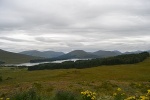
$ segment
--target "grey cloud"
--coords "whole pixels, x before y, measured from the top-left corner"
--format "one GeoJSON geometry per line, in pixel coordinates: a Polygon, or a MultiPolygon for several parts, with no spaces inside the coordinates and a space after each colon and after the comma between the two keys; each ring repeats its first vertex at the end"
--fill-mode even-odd
{"type": "Polygon", "coordinates": [[[76,44],[81,44],[81,42],[91,42],[97,40],[95,38],[91,38],[89,35],[89,37],[81,35],[72,35],[66,34],[66,36],[62,37],[58,35],[56,37],[55,34],[52,34],[51,37],[47,36],[48,37],[41,37],[43,36],[39,37],[35,37],[35,40],[42,42],[53,43],[57,42],[58,43],[63,43],[61,42],[69,44],[72,43],[71,45],[76,45],[74,44],[78,45],[76,44]]]}
{"type": "MultiPolygon", "coordinates": [[[[61,26],[64,28],[72,27],[73,28],[79,27],[84,28],[86,28],[86,25],[91,27],[89,21],[93,21],[92,22],[98,17],[105,16],[106,13],[112,12],[116,12],[121,9],[123,10],[123,11],[118,12],[122,14],[126,11],[126,12],[130,12],[131,9],[128,8],[134,8],[132,12],[132,13],[138,11],[139,11],[140,6],[142,5],[142,7],[145,6],[145,2],[143,5],[143,2],[139,2],[139,0],[137,2],[141,3],[139,6],[135,4],[129,4],[130,3],[128,0],[128,6],[125,2],[121,3],[122,1],[123,0],[118,0],[116,1],[120,1],[121,4],[116,4],[111,2],[113,4],[111,5],[108,1],[103,3],[104,2],[95,1],[99,3],[97,3],[96,8],[94,4],[92,5],[90,5],[91,1],[90,2],[86,2],[83,0],[85,2],[78,2],[80,1],[75,2],[74,0],[75,5],[71,3],[70,2],[66,0],[64,0],[68,3],[69,2],[69,3],[68,5],[66,4],[68,7],[69,8],[63,7],[65,6],[62,2],[56,1],[53,6],[46,0],[47,1],[43,3],[41,2],[43,4],[42,7],[38,7],[40,6],[40,2],[38,0],[37,4],[35,0],[24,2],[20,2],[21,1],[17,0],[13,1],[13,2],[9,1],[16,7],[14,12],[14,9],[12,15],[17,19],[21,17],[24,22],[22,22],[21,26],[24,25],[22,26],[26,27],[31,25],[32,27],[36,26],[48,25],[50,29],[51,28],[58,28],[61,26]],[[31,6],[32,2],[34,4],[35,2],[35,6],[31,6]],[[22,5],[24,6],[23,7],[19,6],[20,3],[22,5]],[[88,16],[94,16],[92,17],[87,17],[88,16]],[[53,7],[48,7],[49,5],[53,7]],[[14,16],[16,15],[16,12],[18,16],[14,16]],[[54,11],[58,11],[59,12],[54,12],[54,11]],[[88,18],[86,20],[85,16],[86,17],[88,18]],[[61,5],[57,5],[57,3],[59,4],[61,5]],[[83,26],[81,25],[83,22],[83,26]],[[70,3],[71,4],[73,5],[69,5],[70,3]],[[88,23],[84,22],[87,21],[88,23]],[[59,8],[56,8],[57,6],[59,8]],[[19,1],[19,4],[17,4],[18,3],[19,1]],[[86,4],[81,4],[84,3],[86,4]],[[12,3],[14,2],[16,3],[12,3]],[[26,3],[24,4],[22,3],[26,3]],[[55,5],[56,7],[54,7],[55,5]],[[122,13],[120,12],[124,12],[122,13]],[[19,12],[19,16],[18,14],[19,12]],[[101,3],[103,4],[100,4],[101,3]],[[126,4],[123,4],[124,3],[126,4]],[[103,5],[104,4],[106,5],[103,5]],[[72,6],[74,7],[71,7],[72,6]],[[78,7],[80,8],[77,8],[78,7]],[[60,10],[61,9],[63,10],[60,10]],[[76,25],[77,23],[77,26],[76,25]]],[[[94,24],[93,28],[96,27],[98,27],[97,24],[94,24]]],[[[143,12],[145,11],[140,11],[143,12]]],[[[132,1],[131,3],[133,3],[132,1]]],[[[14,22],[13,24],[15,24],[14,22]]],[[[135,0],[134,1],[135,3],[135,0]]]]}
{"type": "Polygon", "coordinates": [[[0,40],[7,40],[13,42],[34,42],[32,41],[25,40],[12,38],[6,37],[0,37],[0,40]]]}
{"type": "MultiPolygon", "coordinates": [[[[5,40],[9,42],[3,44],[9,46],[9,50],[14,47],[14,48],[19,45],[20,49],[15,50],[17,51],[25,49],[30,49],[33,47],[41,50],[48,49],[70,51],[68,50],[77,49],[96,50],[103,49],[116,49],[124,51],[128,49],[133,50],[134,48],[141,49],[137,46],[140,45],[143,49],[148,49],[149,42],[148,39],[142,38],[143,37],[149,37],[150,25],[150,1],[148,0],[104,0],[43,0],[45,1],[37,0],[0,0],[0,40],[5,40]],[[18,38],[19,33],[25,35],[27,39],[26,40],[21,37],[18,38]],[[16,42],[12,47],[10,42],[16,42]],[[137,37],[141,37],[140,39],[134,39],[137,37]],[[57,36],[50,37],[55,34],[57,36]],[[15,37],[11,37],[12,34],[15,37]],[[37,45],[40,43],[42,45],[37,45]],[[18,43],[21,42],[22,44],[18,43]]],[[[5,48],[2,45],[1,48],[5,48]]]]}

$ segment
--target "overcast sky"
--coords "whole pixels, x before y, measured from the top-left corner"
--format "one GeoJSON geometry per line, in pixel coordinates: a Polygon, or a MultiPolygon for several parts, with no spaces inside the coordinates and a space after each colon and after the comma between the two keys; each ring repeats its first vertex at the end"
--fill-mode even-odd
{"type": "Polygon", "coordinates": [[[144,50],[150,50],[150,0],[0,0],[0,49],[8,50],[9,51],[18,52],[28,50],[39,50],[44,51],[48,50],[68,52],[77,49],[81,49],[86,51],[109,50],[119,50],[123,52],[125,51],[144,50]]]}

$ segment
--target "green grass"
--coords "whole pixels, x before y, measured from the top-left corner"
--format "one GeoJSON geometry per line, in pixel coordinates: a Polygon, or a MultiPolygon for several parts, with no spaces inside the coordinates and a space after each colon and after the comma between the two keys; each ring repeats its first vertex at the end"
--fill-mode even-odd
{"type": "Polygon", "coordinates": [[[36,83],[40,84],[36,86],[39,92],[45,95],[52,95],[54,91],[60,90],[64,90],[76,92],[78,93],[87,89],[98,92],[103,95],[111,94],[114,90],[115,88],[120,87],[130,94],[134,93],[134,91],[146,92],[146,88],[150,88],[150,57],[143,62],[136,64],[119,65],[109,66],[103,66],[91,68],[81,69],[67,69],[49,70],[29,71],[26,70],[28,69],[20,69],[4,68],[0,68],[0,76],[2,76],[2,82],[0,82],[0,93],[4,93],[5,94],[10,95],[16,92],[30,89],[36,83]],[[133,87],[129,85],[132,83],[137,84],[141,84],[144,86],[140,88],[133,88],[133,87]],[[109,82],[105,85],[102,85],[103,83],[105,84],[105,82],[109,82]]]}

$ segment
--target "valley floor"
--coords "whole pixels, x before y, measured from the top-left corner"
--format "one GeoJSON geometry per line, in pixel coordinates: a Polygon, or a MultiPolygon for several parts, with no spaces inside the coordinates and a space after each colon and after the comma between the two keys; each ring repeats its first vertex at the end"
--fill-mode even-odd
{"type": "Polygon", "coordinates": [[[15,68],[1,67],[0,70],[0,75],[2,79],[0,83],[0,96],[5,95],[10,96],[16,93],[28,90],[32,87],[36,87],[36,88],[41,94],[46,95],[51,95],[55,92],[59,90],[71,91],[77,93],[87,90],[95,91],[98,95],[112,95],[118,87],[122,89],[127,95],[134,95],[136,91],[136,93],[143,94],[147,92],[147,89],[150,89],[150,57],[143,62],[136,64],[117,65],[113,66],[103,66],[91,68],[81,69],[69,69],[49,70],[29,71],[26,70],[28,69],[19,69],[15,68]]]}

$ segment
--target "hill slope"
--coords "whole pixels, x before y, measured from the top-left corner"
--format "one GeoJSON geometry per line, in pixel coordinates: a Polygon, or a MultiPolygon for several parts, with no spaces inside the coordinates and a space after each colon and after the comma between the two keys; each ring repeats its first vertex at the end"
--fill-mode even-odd
{"type": "Polygon", "coordinates": [[[20,63],[24,63],[28,62],[33,59],[38,59],[36,58],[40,59],[37,57],[29,56],[21,54],[11,52],[5,51],[0,49],[0,61],[2,61],[6,63],[7,64],[13,64],[20,63]]]}
{"type": "Polygon", "coordinates": [[[19,53],[22,54],[33,56],[39,57],[50,58],[57,57],[65,54],[62,52],[48,51],[43,51],[43,52],[35,50],[31,50],[29,51],[24,51],[19,53]]]}

